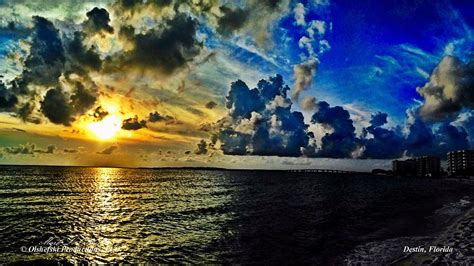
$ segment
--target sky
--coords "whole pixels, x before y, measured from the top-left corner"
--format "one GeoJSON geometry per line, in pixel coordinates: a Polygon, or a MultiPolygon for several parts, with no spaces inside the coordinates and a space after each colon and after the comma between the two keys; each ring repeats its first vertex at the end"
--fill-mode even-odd
{"type": "Polygon", "coordinates": [[[320,168],[368,171],[373,168],[389,168],[393,159],[427,155],[445,157],[447,151],[474,148],[474,65],[473,50],[474,4],[469,1],[389,0],[385,1],[293,0],[232,1],[220,0],[146,0],[74,1],[70,0],[16,1],[0,0],[0,164],[26,164],[155,167],[196,166],[275,169],[320,168]]]}

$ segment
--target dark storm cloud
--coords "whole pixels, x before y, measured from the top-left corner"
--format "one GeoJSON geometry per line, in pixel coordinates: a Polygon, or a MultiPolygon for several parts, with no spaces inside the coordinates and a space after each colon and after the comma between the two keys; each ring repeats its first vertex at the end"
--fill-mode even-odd
{"type": "Polygon", "coordinates": [[[355,128],[351,119],[349,112],[340,106],[330,107],[327,102],[322,101],[317,104],[318,111],[312,115],[311,123],[318,123],[330,126],[333,131],[332,133],[326,133],[322,139],[322,145],[318,155],[322,157],[339,158],[348,158],[352,157],[352,153],[357,147],[359,141],[355,134],[355,128]]]}
{"type": "MultiPolygon", "coordinates": [[[[145,69],[157,69],[166,74],[171,74],[194,60],[201,52],[203,45],[196,36],[201,18],[207,19],[212,18],[217,20],[216,30],[229,31],[244,27],[249,18],[246,11],[232,4],[228,7],[220,6],[220,3],[212,1],[198,1],[180,3],[169,0],[152,0],[144,1],[122,0],[110,6],[115,11],[127,9],[137,9],[137,13],[127,15],[141,14],[142,11],[159,10],[165,6],[171,6],[176,13],[170,17],[165,16],[151,29],[137,29],[123,21],[118,33],[120,37],[132,49],[116,54],[109,54],[107,58],[101,58],[99,50],[96,45],[90,45],[90,38],[95,34],[105,34],[114,33],[109,12],[103,8],[96,7],[86,13],[86,19],[75,27],[58,21],[58,28],[48,19],[36,15],[33,19],[33,28],[24,32],[29,34],[27,41],[30,45],[30,49],[22,60],[23,72],[18,76],[0,89],[0,111],[15,112],[15,116],[26,122],[41,123],[44,116],[54,123],[68,125],[94,105],[97,99],[97,88],[84,84],[92,82],[88,72],[107,70],[112,71],[122,67],[139,67],[145,69]],[[76,88],[75,81],[71,81],[71,76],[80,81],[86,88],[76,88]],[[57,115],[52,112],[54,103],[60,104],[57,115]],[[212,8],[221,8],[219,14],[211,14],[212,8]],[[191,8],[185,11],[181,10],[181,6],[191,8]],[[41,95],[46,95],[38,102],[41,95]],[[57,29],[65,29],[62,33],[57,29]]],[[[274,9],[279,6],[278,2],[270,1],[250,1],[249,6],[258,7],[255,12],[264,12],[264,8],[274,9]]],[[[201,116],[206,114],[200,110],[190,106],[189,111],[201,116]]],[[[205,107],[211,109],[215,107],[212,101],[205,107]]],[[[12,22],[11,29],[16,26],[12,22]]]]}
{"type": "Polygon", "coordinates": [[[226,108],[230,110],[230,114],[232,118],[237,119],[246,118],[250,118],[252,112],[257,112],[263,111],[265,107],[260,95],[260,92],[255,88],[251,90],[248,87],[243,81],[239,80],[232,83],[230,90],[226,98],[226,108]]]}
{"type": "Polygon", "coordinates": [[[365,134],[369,133],[373,137],[366,140],[365,147],[362,157],[365,158],[376,158],[381,159],[398,158],[402,156],[405,149],[405,141],[401,133],[393,130],[387,129],[380,127],[387,123],[387,114],[383,113],[378,113],[373,115],[371,121],[370,120],[371,125],[363,130],[365,134]]]}
{"type": "Polygon", "coordinates": [[[27,36],[31,33],[31,29],[28,28],[23,24],[17,21],[9,21],[5,24],[0,25],[0,32],[6,34],[21,38],[27,36]]]}
{"type": "Polygon", "coordinates": [[[365,134],[371,134],[373,138],[366,139],[365,148],[362,158],[378,158],[385,159],[401,157],[405,153],[409,156],[435,155],[444,158],[449,151],[469,148],[468,132],[462,127],[457,127],[448,122],[444,122],[433,129],[430,125],[426,124],[420,115],[415,111],[410,113],[411,121],[407,126],[408,131],[405,137],[400,128],[391,129],[387,129],[380,127],[387,123],[387,115],[381,112],[371,117],[371,125],[365,129],[365,134]]]}
{"type": "Polygon", "coordinates": [[[308,126],[304,122],[304,116],[299,112],[291,112],[291,102],[287,97],[288,86],[284,85],[282,77],[279,74],[266,80],[260,80],[257,85],[257,88],[251,89],[241,80],[231,83],[231,88],[226,98],[226,106],[229,110],[229,116],[227,119],[233,123],[220,130],[217,136],[221,144],[221,148],[225,154],[246,155],[244,154],[259,155],[300,156],[304,147],[308,145],[309,137],[306,130],[308,126]]]}
{"type": "Polygon", "coordinates": [[[472,109],[474,106],[474,61],[472,60],[466,63],[455,57],[451,56],[445,56],[438,65],[430,76],[429,80],[424,86],[417,89],[418,93],[424,98],[424,102],[420,108],[420,113],[423,118],[432,121],[439,121],[445,119],[452,119],[464,108],[472,109]]]}
{"type": "Polygon", "coordinates": [[[102,69],[102,58],[101,60],[96,44],[91,46],[87,45],[88,39],[95,34],[113,33],[113,28],[108,24],[110,21],[107,10],[100,8],[95,8],[90,11],[87,14],[88,19],[83,22],[82,27],[82,31],[75,31],[70,38],[68,35],[63,35],[63,42],[66,49],[66,55],[68,66],[67,72],[75,73],[81,75],[86,75],[89,70],[98,71],[102,69]]]}
{"type": "Polygon", "coordinates": [[[20,75],[9,82],[8,86],[0,80],[0,112],[15,112],[14,116],[21,118],[24,121],[38,123],[41,119],[34,117],[29,117],[35,106],[34,97],[36,92],[30,91],[29,84],[44,86],[56,85],[65,61],[65,57],[62,42],[59,36],[59,32],[49,20],[36,16],[33,19],[33,28],[29,31],[30,35],[28,41],[30,45],[29,53],[23,60],[23,70],[20,75]]]}
{"type": "Polygon", "coordinates": [[[44,115],[53,123],[58,124],[62,124],[66,126],[69,126],[73,119],[72,116],[72,110],[66,95],[61,88],[55,88],[47,91],[46,95],[41,103],[41,110],[44,115]]]}
{"type": "Polygon", "coordinates": [[[185,65],[201,52],[202,44],[196,38],[196,33],[198,24],[196,20],[185,14],[179,13],[174,17],[165,21],[162,27],[153,29],[147,32],[135,34],[135,29],[131,26],[125,26],[121,28],[120,35],[125,39],[132,43],[134,48],[130,51],[125,53],[122,59],[124,65],[134,65],[146,68],[156,68],[166,74],[171,74],[177,69],[185,65]]]}
{"type": "Polygon", "coordinates": [[[87,90],[83,84],[79,82],[75,82],[75,90],[71,96],[70,99],[70,104],[71,104],[75,114],[83,114],[93,107],[97,99],[97,96],[94,90],[87,90]]]}
{"type": "Polygon", "coordinates": [[[132,9],[137,6],[141,4],[143,4],[143,0],[118,0],[116,3],[122,7],[128,9],[132,9]]]}
{"type": "Polygon", "coordinates": [[[370,122],[371,123],[371,127],[379,127],[387,123],[387,119],[388,115],[386,113],[382,113],[380,112],[372,116],[370,122]]]}
{"type": "Polygon", "coordinates": [[[102,65],[102,61],[95,47],[86,48],[84,44],[85,35],[81,32],[75,32],[72,40],[68,44],[68,55],[71,57],[73,66],[76,72],[83,72],[83,70],[78,68],[84,68],[94,70],[100,70],[102,65]]]}
{"type": "Polygon", "coordinates": [[[443,154],[443,158],[446,154],[446,153],[452,150],[459,150],[469,148],[468,134],[465,129],[461,127],[457,127],[445,122],[438,129],[436,133],[438,146],[436,147],[436,151],[443,154]]]}
{"type": "Polygon", "coordinates": [[[197,145],[197,147],[195,151],[195,154],[198,155],[202,155],[207,154],[208,150],[207,147],[207,143],[206,141],[202,139],[197,145]]]}
{"type": "Polygon", "coordinates": [[[290,111],[292,103],[287,94],[289,88],[283,84],[282,77],[278,75],[267,80],[261,80],[255,89],[250,89],[244,82],[239,80],[231,84],[226,100],[227,116],[213,124],[203,125],[201,129],[210,132],[214,131],[215,140],[212,146],[220,148],[225,154],[240,155],[261,155],[321,157],[340,158],[359,158],[382,159],[400,158],[405,155],[410,156],[435,155],[445,157],[448,151],[469,148],[474,141],[472,134],[474,126],[474,116],[470,115],[462,121],[458,121],[456,126],[452,120],[436,124],[428,124],[423,120],[419,109],[407,110],[408,118],[405,124],[405,130],[400,126],[391,129],[385,128],[388,118],[388,114],[379,112],[371,116],[369,127],[364,128],[361,136],[356,136],[354,123],[349,112],[340,106],[331,107],[327,102],[321,101],[316,103],[315,110],[310,123],[322,125],[326,132],[321,136],[317,136],[308,130],[309,125],[305,124],[303,115],[299,112],[290,111]],[[321,137],[321,144],[317,145],[316,138],[321,137]]]}
{"type": "Polygon", "coordinates": [[[176,13],[180,14],[184,8],[190,11],[193,16],[210,20],[209,26],[214,27],[217,32],[223,36],[228,36],[237,31],[243,30],[253,36],[258,44],[268,41],[270,29],[277,18],[287,11],[288,5],[288,1],[276,1],[270,0],[265,1],[253,0],[245,2],[243,8],[241,3],[229,1],[187,1],[155,0],[143,1],[135,0],[117,0],[114,5],[117,14],[125,12],[133,15],[146,13],[148,10],[160,11],[166,6],[171,7],[176,13]],[[285,2],[285,6],[281,3],[285,2]]]}
{"type": "Polygon", "coordinates": [[[103,110],[102,106],[99,106],[95,108],[93,113],[92,116],[93,116],[95,120],[100,121],[104,119],[109,113],[104,109],[103,110]]]}
{"type": "Polygon", "coordinates": [[[30,43],[30,49],[23,61],[23,72],[9,83],[10,88],[5,88],[4,84],[0,85],[0,110],[16,112],[15,116],[26,122],[39,123],[43,120],[35,110],[39,110],[51,122],[68,126],[71,122],[75,120],[75,116],[84,114],[93,106],[97,99],[97,90],[87,75],[88,70],[99,70],[101,66],[101,61],[94,47],[86,48],[83,43],[85,36],[83,32],[74,32],[71,40],[66,33],[62,35],[52,22],[42,17],[34,16],[33,21],[33,26],[30,37],[27,41],[30,43]],[[46,94],[38,104],[37,100],[41,94],[46,94]],[[62,74],[65,82],[59,83],[59,78],[62,74]],[[34,84],[38,87],[30,87],[34,84]]]}
{"type": "Polygon", "coordinates": [[[18,100],[15,94],[9,89],[8,90],[6,86],[0,79],[0,111],[10,111],[14,108],[18,101],[18,100]]]}
{"type": "Polygon", "coordinates": [[[167,115],[162,115],[159,113],[155,111],[154,113],[150,113],[148,119],[149,122],[171,122],[175,121],[174,117],[167,115]]]}
{"type": "Polygon", "coordinates": [[[218,104],[213,101],[210,101],[206,103],[205,106],[207,109],[212,109],[216,107],[217,105],[218,104]]]}
{"type": "Polygon", "coordinates": [[[122,129],[127,130],[138,130],[142,128],[146,128],[146,121],[144,120],[139,120],[137,116],[123,120],[122,125],[122,129]]]}
{"type": "MultiPolygon", "coordinates": [[[[257,87],[257,88],[261,95],[262,99],[264,102],[266,104],[276,99],[277,96],[279,96],[283,98],[283,99],[287,98],[287,92],[290,88],[286,85],[284,84],[283,79],[281,75],[276,75],[272,77],[271,78],[270,76],[268,81],[263,79],[258,82],[257,87]]],[[[291,105],[291,102],[288,103],[291,105]]]]}
{"type": "Polygon", "coordinates": [[[35,106],[34,103],[27,102],[22,106],[18,108],[17,113],[18,117],[20,117],[23,121],[27,121],[30,122],[31,118],[30,116],[32,113],[35,106]]]}
{"type": "Polygon", "coordinates": [[[59,87],[48,90],[41,104],[41,112],[48,118],[50,122],[57,124],[62,124],[66,126],[69,126],[71,122],[75,120],[75,115],[82,115],[95,104],[97,97],[94,92],[85,88],[83,84],[79,82],[75,82],[75,86],[71,95],[67,94],[63,89],[59,87]]]}
{"type": "Polygon", "coordinates": [[[30,83],[45,86],[52,86],[56,85],[65,63],[65,54],[61,40],[59,36],[59,32],[50,21],[42,17],[34,16],[33,19],[34,26],[31,38],[31,47],[29,53],[24,62],[24,69],[20,77],[14,80],[12,84],[13,89],[16,93],[25,94],[29,91],[27,87],[30,83]]]}
{"type": "Polygon", "coordinates": [[[61,69],[65,61],[64,48],[63,50],[62,42],[59,36],[59,31],[54,27],[53,23],[42,17],[35,16],[33,17],[34,25],[34,30],[32,39],[30,52],[24,63],[26,70],[23,74],[24,78],[29,81],[34,81],[34,83],[41,85],[54,85],[61,73],[61,69]]]}
{"type": "Polygon", "coordinates": [[[275,88],[283,88],[280,79],[276,78],[272,83],[262,80],[257,88],[251,90],[242,81],[233,82],[227,98],[226,106],[229,110],[231,125],[220,131],[218,135],[221,147],[225,154],[244,155],[248,154],[261,155],[300,156],[303,149],[305,156],[316,157],[347,158],[353,157],[385,159],[401,157],[404,152],[412,156],[431,154],[443,155],[450,149],[468,148],[467,132],[463,129],[449,124],[443,124],[433,133],[431,128],[422,121],[418,115],[413,116],[414,121],[408,125],[408,132],[405,137],[399,128],[387,129],[382,127],[387,123],[387,113],[378,113],[372,116],[371,125],[364,129],[364,137],[360,138],[356,136],[353,122],[348,111],[340,106],[331,107],[325,101],[317,102],[316,110],[310,122],[320,124],[331,130],[322,137],[320,147],[311,146],[308,141],[316,136],[306,130],[308,126],[304,123],[302,114],[295,112],[290,112],[288,107],[277,107],[269,113],[269,104],[278,95],[285,98],[287,89],[275,90],[275,88]],[[274,134],[279,131],[274,128],[275,124],[286,134],[274,134]],[[291,150],[282,146],[282,143],[291,143],[291,150]],[[289,132],[292,137],[283,141],[289,132]],[[273,126],[268,122],[273,118],[273,126]],[[361,154],[353,154],[360,149],[361,154]]]}
{"type": "Polygon", "coordinates": [[[274,9],[278,8],[282,1],[283,2],[282,0],[259,0],[260,4],[265,5],[265,6],[271,8],[269,9],[274,9]]]}
{"type": "Polygon", "coordinates": [[[272,34],[272,28],[276,25],[278,20],[289,12],[290,1],[276,1],[270,0],[266,1],[256,0],[248,0],[243,4],[238,1],[208,1],[210,2],[202,1],[198,4],[192,3],[191,6],[198,6],[200,11],[197,16],[212,17],[212,21],[216,20],[215,25],[212,23],[216,30],[221,36],[230,37],[235,34],[241,34],[253,39],[254,43],[261,48],[266,49],[271,48],[272,34]],[[215,12],[218,8],[220,12],[215,12]]]}
{"type": "Polygon", "coordinates": [[[97,152],[97,154],[108,155],[112,154],[117,148],[118,150],[118,147],[116,146],[111,146],[101,151],[97,152]]]}
{"type": "Polygon", "coordinates": [[[172,2],[172,0],[149,0],[148,3],[149,3],[156,6],[161,7],[170,5],[172,2]]]}
{"type": "Polygon", "coordinates": [[[429,126],[425,124],[421,117],[415,116],[414,121],[409,127],[409,132],[405,140],[405,144],[408,152],[410,155],[417,156],[422,155],[429,154],[433,152],[433,148],[435,144],[435,137],[432,130],[429,126]]]}
{"type": "Polygon", "coordinates": [[[433,128],[424,122],[424,120],[420,117],[415,117],[415,121],[410,125],[408,134],[405,141],[406,149],[406,153],[410,156],[432,155],[436,155],[444,158],[448,152],[454,150],[467,149],[470,147],[469,142],[469,136],[467,131],[465,128],[456,126],[448,122],[443,122],[437,127],[433,128]]]}
{"type": "Polygon", "coordinates": [[[277,107],[275,114],[277,118],[277,123],[280,123],[279,128],[279,133],[275,135],[271,128],[259,127],[253,137],[254,154],[271,155],[273,154],[281,156],[296,156],[301,155],[302,149],[308,145],[309,137],[306,131],[308,126],[304,122],[304,118],[301,112],[291,112],[289,108],[285,108],[277,107]],[[275,145],[272,147],[266,146],[268,145],[275,145]]]}
{"type": "Polygon", "coordinates": [[[115,2],[118,6],[126,10],[129,10],[134,11],[138,9],[143,8],[147,6],[154,6],[159,8],[162,7],[170,5],[173,1],[171,0],[123,0],[119,0],[115,2]]]}
{"type": "Polygon", "coordinates": [[[249,11],[237,7],[233,9],[226,6],[221,6],[220,11],[224,14],[218,20],[218,25],[217,30],[220,34],[224,35],[228,35],[239,29],[244,26],[246,22],[249,15],[249,11]]]}
{"type": "Polygon", "coordinates": [[[84,22],[83,27],[85,32],[87,32],[91,34],[100,33],[113,33],[114,29],[109,25],[110,21],[109,14],[107,10],[103,8],[94,7],[91,11],[90,11],[86,13],[88,19],[84,22]]]}
{"type": "Polygon", "coordinates": [[[221,148],[224,154],[233,155],[248,155],[248,144],[250,141],[251,135],[238,132],[231,128],[226,128],[219,131],[218,137],[221,143],[221,148]]]}
{"type": "MultiPolygon", "coordinates": [[[[117,16],[121,11],[130,10],[126,15],[132,17],[136,14],[145,15],[140,12],[158,11],[165,6],[170,6],[174,12],[171,17],[165,16],[159,20],[158,25],[147,30],[142,28],[136,29],[123,20],[118,34],[131,50],[109,55],[105,58],[101,58],[99,48],[91,42],[90,38],[97,34],[101,35],[114,33],[109,12],[105,8],[96,7],[86,12],[86,18],[82,23],[72,26],[60,21],[57,28],[49,19],[37,16],[33,17],[33,28],[23,32],[29,35],[27,41],[31,45],[28,54],[22,58],[23,70],[21,74],[0,89],[0,111],[15,112],[15,116],[26,122],[41,123],[44,116],[54,123],[68,125],[94,105],[97,99],[97,89],[85,84],[86,81],[91,82],[88,72],[107,70],[112,71],[122,67],[150,69],[157,69],[166,74],[171,74],[192,62],[201,52],[203,45],[197,38],[199,21],[209,19],[218,23],[210,25],[221,33],[234,31],[240,28],[249,27],[249,14],[254,11],[253,17],[269,10],[274,15],[281,11],[279,1],[252,1],[248,3],[249,8],[245,10],[231,3],[224,7],[217,1],[203,1],[181,2],[169,0],[119,0],[110,6],[117,16]],[[87,89],[76,88],[70,91],[69,86],[75,87],[69,76],[77,76],[87,89]],[[58,114],[52,112],[52,103],[60,103],[58,114]],[[213,8],[220,9],[216,14],[211,12],[213,8]],[[41,95],[47,95],[38,102],[41,95]],[[62,33],[57,29],[65,29],[62,33]],[[64,78],[67,84],[62,84],[64,78]]],[[[201,116],[206,114],[200,110],[190,107],[189,111],[201,116]]],[[[257,34],[261,38],[269,27],[260,27],[257,34]]],[[[205,108],[211,109],[216,106],[210,102],[205,108]]],[[[8,27],[17,30],[12,22],[8,27]]],[[[262,23],[268,26],[271,19],[262,23]]]]}

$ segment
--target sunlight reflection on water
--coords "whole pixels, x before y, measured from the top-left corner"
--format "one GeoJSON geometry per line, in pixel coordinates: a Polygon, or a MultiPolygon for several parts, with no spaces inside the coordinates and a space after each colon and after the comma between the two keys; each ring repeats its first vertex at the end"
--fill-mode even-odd
{"type": "MultiPolygon", "coordinates": [[[[177,171],[164,173],[146,170],[140,171],[116,168],[46,168],[44,172],[26,177],[29,181],[32,190],[36,190],[38,184],[48,184],[50,195],[39,196],[48,202],[58,204],[55,208],[49,204],[45,204],[45,212],[59,210],[62,214],[54,216],[58,224],[49,225],[53,235],[58,238],[75,238],[74,246],[85,246],[94,250],[93,254],[80,251],[73,254],[48,254],[42,258],[64,259],[70,261],[92,260],[96,262],[125,261],[136,261],[137,257],[159,262],[172,262],[178,258],[189,263],[200,256],[192,252],[201,246],[213,245],[211,243],[222,237],[219,224],[232,218],[228,213],[217,213],[219,208],[231,199],[231,195],[221,194],[227,190],[218,184],[222,179],[191,172],[181,173],[177,171]],[[177,247],[183,247],[186,252],[177,253],[177,247]],[[161,253],[158,259],[153,258],[161,253]]],[[[25,193],[23,200],[28,200],[30,193],[25,193]]],[[[206,255],[207,260],[214,256],[206,255]]],[[[38,239],[45,238],[43,233],[38,239]]]]}

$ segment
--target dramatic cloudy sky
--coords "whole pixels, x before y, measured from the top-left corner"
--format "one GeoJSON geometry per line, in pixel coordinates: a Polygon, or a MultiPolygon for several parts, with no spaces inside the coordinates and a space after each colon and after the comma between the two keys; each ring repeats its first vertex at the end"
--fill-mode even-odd
{"type": "Polygon", "coordinates": [[[385,1],[275,0],[228,1],[224,0],[121,0],[99,1],[46,0],[40,1],[0,0],[0,163],[132,166],[210,166],[240,168],[330,168],[362,170],[390,167],[390,159],[432,154],[442,156],[451,150],[474,147],[474,5],[468,1],[389,0],[385,1]]]}

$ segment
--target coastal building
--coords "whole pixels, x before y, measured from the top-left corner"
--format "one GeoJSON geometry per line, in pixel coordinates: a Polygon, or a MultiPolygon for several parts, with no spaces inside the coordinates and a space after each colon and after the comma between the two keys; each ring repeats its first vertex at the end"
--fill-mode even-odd
{"type": "Polygon", "coordinates": [[[441,172],[441,161],[439,157],[433,156],[421,156],[423,157],[419,157],[415,158],[416,162],[416,170],[417,174],[416,175],[420,177],[431,177],[438,176],[441,172]]]}
{"type": "Polygon", "coordinates": [[[452,151],[447,154],[448,159],[448,170],[450,176],[474,176],[474,150],[459,150],[457,151],[452,151]]]}
{"type": "Polygon", "coordinates": [[[416,160],[412,159],[409,159],[405,160],[394,160],[392,163],[392,170],[394,175],[401,176],[415,176],[416,174],[416,160]]]}
{"type": "Polygon", "coordinates": [[[439,176],[441,172],[441,161],[439,157],[431,156],[424,156],[405,160],[396,160],[392,161],[392,166],[393,174],[397,176],[411,176],[426,177],[439,176]]]}

